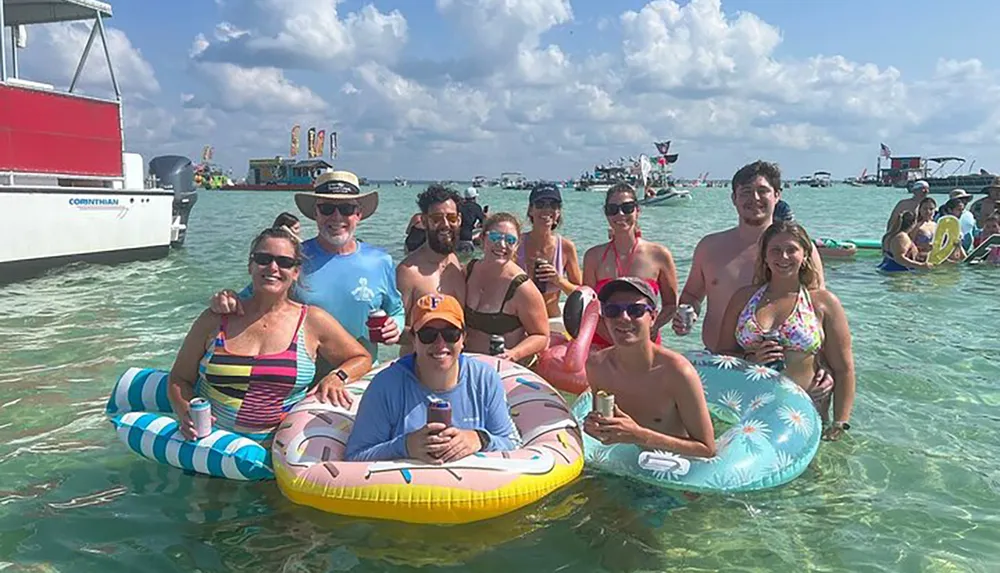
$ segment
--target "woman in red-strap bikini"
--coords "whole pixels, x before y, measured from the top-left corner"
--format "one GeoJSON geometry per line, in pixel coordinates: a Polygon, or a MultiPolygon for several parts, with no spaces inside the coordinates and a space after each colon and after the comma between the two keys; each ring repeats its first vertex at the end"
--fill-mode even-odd
{"type": "MultiPolygon", "coordinates": [[[[677,307],[678,283],[674,261],[670,252],[665,246],[642,239],[638,224],[640,210],[635,190],[627,183],[619,183],[611,187],[607,193],[604,210],[611,229],[611,241],[591,248],[584,255],[583,282],[598,292],[608,281],[629,275],[645,280],[661,299],[662,309],[652,327],[656,342],[660,343],[659,329],[672,320],[677,307]]],[[[600,322],[591,345],[604,349],[611,345],[610,337],[603,322],[600,322]]]]}

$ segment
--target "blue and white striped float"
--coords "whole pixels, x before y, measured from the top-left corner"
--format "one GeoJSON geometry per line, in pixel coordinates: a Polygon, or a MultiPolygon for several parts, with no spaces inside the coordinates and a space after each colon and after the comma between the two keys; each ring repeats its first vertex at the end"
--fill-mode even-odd
{"type": "Polygon", "coordinates": [[[133,451],[151,460],[191,472],[236,480],[262,480],[274,478],[270,460],[270,450],[255,441],[231,432],[216,429],[207,437],[192,441],[184,440],[167,397],[168,373],[162,370],[130,368],[118,380],[106,406],[106,412],[123,443],[133,451]]]}
{"type": "MultiPolygon", "coordinates": [[[[820,417],[809,396],[795,382],[764,366],[750,363],[734,357],[694,351],[685,355],[694,365],[701,379],[710,411],[715,418],[734,425],[716,439],[717,455],[712,458],[696,458],[663,451],[648,451],[631,444],[605,445],[584,433],[585,463],[601,470],[660,486],[692,492],[717,492],[728,493],[754,491],[780,486],[798,477],[817,453],[822,430],[820,417]]],[[[580,423],[592,409],[592,397],[589,391],[581,395],[573,405],[573,414],[580,423]]]]}

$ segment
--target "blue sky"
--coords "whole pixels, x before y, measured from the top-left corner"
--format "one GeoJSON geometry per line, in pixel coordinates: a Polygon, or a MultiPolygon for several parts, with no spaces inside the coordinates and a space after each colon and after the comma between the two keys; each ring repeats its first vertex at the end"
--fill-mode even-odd
{"type": "MultiPolygon", "coordinates": [[[[934,1],[775,1],[415,0],[188,0],[133,2],[114,3],[115,15],[109,23],[116,68],[124,88],[127,147],[148,156],[170,152],[197,158],[203,145],[214,145],[216,161],[243,175],[248,158],[288,154],[288,130],[295,124],[339,131],[341,149],[338,165],[371,177],[464,179],[518,169],[531,178],[570,178],[603,159],[653,152],[653,139],[670,139],[680,158],[675,171],[682,177],[709,171],[713,177],[727,177],[742,164],[758,157],[779,161],[789,179],[824,168],[840,178],[873,169],[880,140],[899,153],[962,155],[991,170],[1000,144],[1000,56],[991,44],[1000,3],[960,2],[948,8],[934,1]]],[[[64,85],[73,71],[72,49],[86,41],[85,28],[56,24],[34,36],[24,58],[23,75],[64,85]]],[[[100,65],[90,62],[85,88],[101,92],[100,65]]]]}

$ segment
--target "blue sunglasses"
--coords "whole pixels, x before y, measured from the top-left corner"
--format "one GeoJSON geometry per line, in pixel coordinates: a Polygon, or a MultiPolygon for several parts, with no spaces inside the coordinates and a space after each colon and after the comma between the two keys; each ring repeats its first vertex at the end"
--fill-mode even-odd
{"type": "Polygon", "coordinates": [[[488,231],[487,234],[487,238],[492,242],[497,243],[501,241],[505,241],[507,245],[512,247],[516,244],[518,240],[517,236],[510,234],[504,233],[497,231],[488,231]]]}

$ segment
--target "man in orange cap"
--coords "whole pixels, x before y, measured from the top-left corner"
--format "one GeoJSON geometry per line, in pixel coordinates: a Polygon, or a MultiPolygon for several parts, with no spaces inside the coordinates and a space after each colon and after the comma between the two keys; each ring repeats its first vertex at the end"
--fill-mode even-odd
{"type": "Polygon", "coordinates": [[[434,464],[447,463],[481,451],[503,451],[515,449],[520,445],[520,438],[509,412],[502,381],[498,373],[486,363],[462,355],[465,339],[465,324],[462,306],[457,299],[448,295],[428,294],[419,298],[412,309],[413,353],[403,357],[375,376],[364,395],[346,449],[346,459],[362,461],[415,459],[434,464]],[[428,420],[431,411],[435,414],[447,413],[444,417],[428,420]]]}

